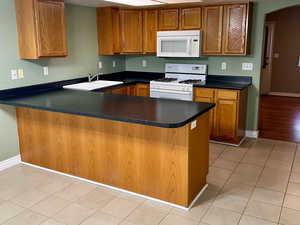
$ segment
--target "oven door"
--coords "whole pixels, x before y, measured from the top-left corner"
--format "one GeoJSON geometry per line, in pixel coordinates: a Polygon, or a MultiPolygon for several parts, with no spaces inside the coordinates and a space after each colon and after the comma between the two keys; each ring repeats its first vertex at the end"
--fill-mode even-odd
{"type": "Polygon", "coordinates": [[[160,57],[196,57],[200,56],[193,56],[192,53],[194,52],[192,48],[193,48],[193,38],[188,36],[184,37],[176,37],[172,36],[170,37],[158,37],[157,42],[157,56],[160,57]]]}
{"type": "Polygon", "coordinates": [[[150,97],[155,98],[173,99],[177,100],[192,101],[193,101],[193,92],[176,91],[168,90],[155,89],[151,89],[150,92],[150,97]]]}

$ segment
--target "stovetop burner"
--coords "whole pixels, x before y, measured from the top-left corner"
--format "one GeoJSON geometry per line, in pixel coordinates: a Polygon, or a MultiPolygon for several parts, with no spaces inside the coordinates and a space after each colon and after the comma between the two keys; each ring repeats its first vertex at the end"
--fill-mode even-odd
{"type": "Polygon", "coordinates": [[[196,84],[201,83],[204,81],[202,80],[195,80],[189,79],[191,80],[184,80],[179,82],[179,83],[188,84],[196,84]]]}
{"type": "Polygon", "coordinates": [[[173,82],[179,80],[175,78],[162,78],[155,81],[162,82],[173,82]]]}

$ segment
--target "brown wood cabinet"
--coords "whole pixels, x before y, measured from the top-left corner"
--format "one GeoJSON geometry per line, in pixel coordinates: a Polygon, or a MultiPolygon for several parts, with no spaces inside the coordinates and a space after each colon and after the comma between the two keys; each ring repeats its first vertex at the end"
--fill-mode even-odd
{"type": "Polygon", "coordinates": [[[158,10],[156,9],[148,9],[143,11],[143,53],[156,53],[157,45],[157,41],[158,21],[158,10]]]}
{"type": "Polygon", "coordinates": [[[105,90],[100,92],[112,94],[116,94],[134,96],[138,96],[149,97],[150,95],[150,85],[148,84],[139,83],[137,84],[129,85],[121,87],[111,88],[105,90]]]}
{"type": "Polygon", "coordinates": [[[98,38],[99,54],[104,55],[108,55],[119,54],[121,51],[120,29],[120,15],[119,10],[118,8],[108,7],[104,7],[102,8],[97,8],[97,16],[98,34],[98,38]]]}
{"type": "Polygon", "coordinates": [[[150,95],[150,85],[148,84],[140,84],[142,83],[136,85],[136,96],[149,97],[150,95]]]}
{"type": "Polygon", "coordinates": [[[201,7],[194,7],[192,8],[184,8],[180,9],[180,29],[183,30],[197,30],[202,29],[202,11],[201,7]]]}
{"type": "Polygon", "coordinates": [[[178,30],[179,28],[179,9],[177,8],[175,9],[160,9],[159,12],[159,30],[163,31],[166,30],[178,30]]]}
{"type": "Polygon", "coordinates": [[[15,0],[16,14],[20,57],[24,59],[37,59],[45,57],[64,57],[68,55],[65,21],[65,4],[63,0],[30,0],[26,1],[22,0],[15,0]]]}
{"type": "Polygon", "coordinates": [[[223,18],[223,6],[206,6],[208,7],[204,7],[203,12],[204,21],[203,22],[203,27],[204,31],[203,38],[203,54],[206,55],[217,55],[222,53],[222,40],[223,18]]]}
{"type": "Polygon", "coordinates": [[[142,14],[142,10],[137,9],[121,9],[120,13],[121,23],[121,44],[122,42],[121,49],[121,53],[142,53],[143,51],[143,46],[142,31],[143,27],[142,18],[143,20],[142,14]]]}
{"type": "Polygon", "coordinates": [[[215,103],[216,107],[211,111],[210,118],[211,139],[216,141],[233,144],[239,144],[245,135],[247,103],[247,89],[241,91],[235,90],[212,89],[200,88],[195,88],[195,101],[204,102],[215,103]]]}
{"type": "Polygon", "coordinates": [[[249,13],[251,13],[251,5],[244,3],[242,4],[233,4],[213,6],[208,6],[204,7],[204,20],[203,55],[247,55],[249,47],[248,45],[249,13]]]}

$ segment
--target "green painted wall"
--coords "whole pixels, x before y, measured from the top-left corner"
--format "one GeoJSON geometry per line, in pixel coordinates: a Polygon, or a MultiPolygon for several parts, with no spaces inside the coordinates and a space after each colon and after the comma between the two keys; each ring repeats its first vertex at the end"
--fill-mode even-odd
{"type": "Polygon", "coordinates": [[[263,39],[263,27],[265,15],[270,12],[294,5],[300,4],[300,0],[266,0],[254,4],[254,9],[251,50],[251,54],[246,57],[241,57],[237,56],[233,57],[214,56],[204,57],[197,59],[161,59],[154,56],[126,56],[126,70],[133,71],[164,72],[164,63],[203,63],[209,65],[209,74],[214,75],[234,75],[251,76],[253,79],[253,85],[249,91],[247,125],[247,130],[257,130],[258,118],[260,77],[261,59],[261,54],[263,39]],[[254,65],[254,71],[249,72],[242,71],[242,62],[252,62],[254,65]],[[227,71],[221,71],[221,62],[227,62],[227,71]],[[142,66],[142,59],[146,59],[148,63],[148,67],[144,68],[142,66]]]}
{"type": "MultiPolygon", "coordinates": [[[[69,5],[66,6],[66,12],[68,39],[69,56],[65,58],[48,59],[38,60],[20,60],[18,54],[18,47],[16,25],[14,2],[13,0],[1,0],[0,5],[0,90],[31,85],[82,77],[86,77],[89,72],[93,73],[98,72],[97,63],[100,59],[103,63],[103,73],[109,73],[117,71],[123,71],[125,68],[124,57],[116,57],[98,56],[97,51],[98,47],[97,43],[96,10],[92,8],[69,5]],[[24,68],[25,79],[12,81],[10,78],[10,69],[24,68]],[[42,76],[42,66],[49,66],[49,76],[42,76]],[[116,60],[117,68],[112,68],[112,60],[116,60]]],[[[18,138],[15,117],[15,109],[11,107],[0,106],[0,161],[1,161],[19,153],[18,138]]]]}

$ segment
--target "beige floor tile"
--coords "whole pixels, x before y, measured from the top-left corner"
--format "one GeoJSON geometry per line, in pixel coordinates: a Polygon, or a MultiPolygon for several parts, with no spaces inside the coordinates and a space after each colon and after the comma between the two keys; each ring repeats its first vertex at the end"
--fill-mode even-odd
{"type": "Polygon", "coordinates": [[[254,153],[250,151],[245,155],[245,156],[242,161],[242,163],[253,164],[253,165],[264,166],[268,158],[268,155],[264,156],[263,156],[260,154],[254,153]]]}
{"type": "Polygon", "coordinates": [[[281,175],[275,172],[273,172],[273,174],[262,174],[257,184],[258,187],[264,188],[272,190],[281,192],[285,192],[288,184],[288,181],[289,177],[285,175],[281,175]]]}
{"type": "Polygon", "coordinates": [[[277,225],[277,223],[274,223],[264,220],[249,216],[244,215],[244,217],[243,215],[239,224],[240,225],[277,225]]]}
{"type": "Polygon", "coordinates": [[[32,190],[22,193],[12,199],[11,201],[23,207],[29,208],[33,206],[35,204],[48,197],[49,195],[49,194],[42,192],[39,191],[35,189],[32,189],[32,190]]]}
{"type": "Polygon", "coordinates": [[[31,211],[32,210],[43,215],[50,217],[56,214],[66,207],[72,203],[68,201],[54,196],[51,196],[43,200],[31,207],[31,211]]]}
{"type": "Polygon", "coordinates": [[[146,199],[138,196],[126,193],[120,193],[119,197],[125,199],[132,201],[134,201],[138,203],[142,203],[146,201],[146,199]]]}
{"type": "Polygon", "coordinates": [[[242,174],[237,173],[233,173],[233,175],[229,178],[228,182],[231,183],[242,184],[251,186],[255,186],[257,184],[259,177],[260,176],[255,175],[255,176],[253,175],[249,176],[251,175],[246,176],[242,174]]]}
{"type": "Polygon", "coordinates": [[[160,210],[156,208],[144,205],[144,206],[139,207],[132,212],[126,219],[126,220],[124,221],[129,222],[139,225],[158,225],[168,214],[169,213],[164,210],[160,210]]]}
{"type": "Polygon", "coordinates": [[[280,224],[285,225],[299,225],[300,217],[300,211],[286,208],[283,208],[282,211],[280,219],[280,224]]]}
{"type": "Polygon", "coordinates": [[[238,163],[236,162],[222,159],[218,159],[214,162],[213,166],[216,167],[225,169],[229,170],[233,170],[237,167],[238,163]]]}
{"type": "Polygon", "coordinates": [[[254,187],[252,186],[236,183],[230,183],[230,182],[226,184],[221,191],[221,193],[231,195],[247,200],[251,197],[252,193],[253,193],[254,187]]]}
{"type": "Polygon", "coordinates": [[[97,212],[97,213],[88,218],[83,222],[82,221],[81,225],[118,225],[121,221],[123,219],[117,218],[112,216],[101,212],[97,212]]]}
{"type": "Polygon", "coordinates": [[[292,152],[287,152],[277,151],[273,151],[270,155],[270,159],[273,160],[279,160],[283,162],[290,163],[292,163],[294,158],[294,153],[292,152]]]}
{"type": "Polygon", "coordinates": [[[300,210],[300,197],[298,196],[287,194],[285,197],[284,203],[283,205],[284,207],[296,210],[300,210]]]}
{"type": "Polygon", "coordinates": [[[45,192],[51,194],[55,193],[56,192],[62,191],[64,189],[68,186],[75,182],[73,179],[61,176],[62,177],[60,177],[54,176],[56,177],[52,177],[44,182],[36,188],[40,191],[43,192],[45,192]]]}
{"type": "Polygon", "coordinates": [[[94,211],[83,207],[77,204],[73,204],[62,210],[57,214],[54,217],[53,215],[53,219],[57,221],[66,225],[78,225],[91,215],[94,211]]]}
{"type": "Polygon", "coordinates": [[[294,183],[292,182],[288,184],[288,186],[287,193],[290,194],[298,196],[300,196],[300,183],[294,183]]]}
{"type": "Polygon", "coordinates": [[[220,154],[225,150],[226,146],[226,145],[219,144],[213,143],[209,143],[209,147],[210,151],[215,152],[220,154]]]}
{"type": "Polygon", "coordinates": [[[14,217],[2,224],[5,225],[39,225],[48,219],[47,218],[47,217],[41,215],[37,213],[35,213],[29,210],[26,210],[14,217]]]}
{"type": "Polygon", "coordinates": [[[218,192],[220,191],[227,182],[227,179],[219,179],[209,176],[211,177],[207,177],[207,180],[208,186],[207,190],[218,192]]]}
{"type": "Polygon", "coordinates": [[[246,151],[244,150],[240,150],[236,149],[236,150],[233,148],[228,148],[228,146],[220,156],[221,159],[232,161],[239,162],[241,161],[246,153],[246,151]]]}
{"type": "Polygon", "coordinates": [[[216,208],[217,207],[234,211],[242,214],[247,205],[248,200],[244,199],[232,195],[224,194],[220,194],[216,199],[213,204],[216,208]]]}
{"type": "Polygon", "coordinates": [[[291,173],[290,182],[299,183],[300,183],[300,173],[294,172],[291,173]]]}
{"type": "Polygon", "coordinates": [[[258,201],[266,203],[273,204],[279,206],[281,206],[283,202],[284,197],[284,193],[270,190],[261,188],[255,188],[255,189],[251,198],[251,200],[258,201]]]}
{"type": "Polygon", "coordinates": [[[125,221],[122,222],[118,225],[139,225],[131,222],[125,221]]]}
{"type": "Polygon", "coordinates": [[[279,141],[275,144],[274,151],[292,152],[295,152],[297,147],[297,144],[292,142],[287,142],[279,141]]]}
{"type": "Polygon", "coordinates": [[[160,224],[161,225],[198,225],[198,222],[190,219],[185,218],[175,214],[170,214],[165,218],[164,218],[160,224]]]}
{"type": "Polygon", "coordinates": [[[241,216],[241,214],[229,210],[213,207],[211,208],[210,208],[204,217],[203,216],[202,222],[212,225],[237,225],[241,216]]]}
{"type": "Polygon", "coordinates": [[[93,190],[97,188],[96,187],[95,185],[83,182],[76,182],[68,186],[64,189],[54,194],[58,197],[62,198],[66,200],[73,201],[77,200],[81,197],[87,194],[93,190]]]}
{"type": "Polygon", "coordinates": [[[296,173],[300,173],[300,162],[297,162],[295,161],[292,167],[292,172],[296,173]]]}
{"type": "Polygon", "coordinates": [[[236,167],[235,173],[241,174],[247,176],[256,176],[258,177],[261,173],[263,169],[263,167],[255,165],[244,163],[240,163],[237,168],[236,167]]]}
{"type": "Polygon", "coordinates": [[[0,198],[4,200],[9,200],[21,194],[30,190],[30,186],[23,185],[19,185],[3,183],[2,182],[0,179],[0,198]]]}
{"type": "Polygon", "coordinates": [[[113,217],[123,218],[127,217],[139,204],[139,203],[120,198],[116,198],[111,201],[105,206],[101,209],[101,211],[110,215],[115,216],[113,217]]]}
{"type": "Polygon", "coordinates": [[[244,213],[246,215],[253,216],[262,219],[267,220],[271,222],[277,223],[279,219],[281,208],[281,207],[269,204],[263,203],[264,202],[250,201],[244,213]]]}
{"type": "Polygon", "coordinates": [[[217,179],[227,180],[230,176],[232,173],[232,171],[230,170],[214,167],[210,167],[209,170],[208,178],[217,179]]]}
{"type": "Polygon", "coordinates": [[[117,197],[113,195],[96,188],[96,189],[81,197],[76,201],[76,203],[84,207],[92,209],[98,209],[102,208],[114,199],[117,197]]]}
{"type": "Polygon", "coordinates": [[[292,169],[292,164],[290,163],[284,162],[280,160],[275,160],[269,159],[266,163],[266,165],[265,163],[266,168],[275,169],[277,169],[289,171],[292,169]]]}
{"type": "Polygon", "coordinates": [[[170,212],[173,208],[174,207],[164,204],[163,204],[159,202],[150,200],[145,200],[147,201],[143,202],[142,206],[147,206],[157,208],[158,210],[162,210],[168,212],[170,212]]]}
{"type": "Polygon", "coordinates": [[[48,219],[50,220],[47,220],[40,225],[65,225],[65,224],[58,222],[52,219],[48,219]]]}
{"type": "Polygon", "coordinates": [[[11,218],[15,216],[23,211],[25,209],[17,205],[13,204],[9,202],[5,202],[1,204],[0,205],[0,224],[11,218]]]}

